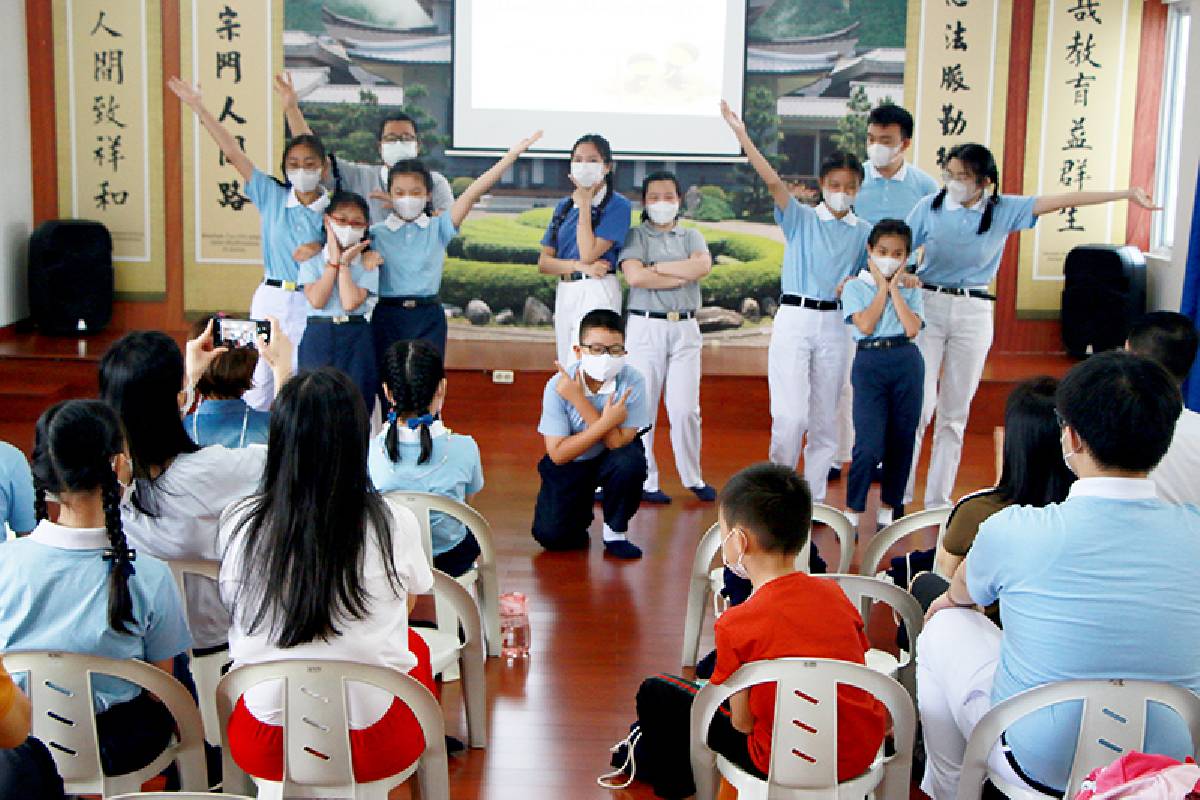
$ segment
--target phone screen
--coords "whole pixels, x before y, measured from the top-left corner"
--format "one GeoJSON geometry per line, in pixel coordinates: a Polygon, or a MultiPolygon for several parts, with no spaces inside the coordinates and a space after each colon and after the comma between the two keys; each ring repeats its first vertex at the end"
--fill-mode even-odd
{"type": "Polygon", "coordinates": [[[270,332],[270,325],[268,321],[260,320],[220,318],[217,322],[215,333],[215,346],[240,347],[248,347],[252,348],[256,346],[256,336],[263,335],[269,342],[270,332]]]}

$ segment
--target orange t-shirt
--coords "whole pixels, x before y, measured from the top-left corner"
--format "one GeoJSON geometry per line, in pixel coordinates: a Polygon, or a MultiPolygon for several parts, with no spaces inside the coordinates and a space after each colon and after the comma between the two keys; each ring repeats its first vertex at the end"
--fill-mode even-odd
{"type": "MultiPolygon", "coordinates": [[[[862,664],[869,645],[861,616],[835,582],[801,573],[792,573],[762,585],[743,603],[727,610],[715,623],[717,660],[711,681],[720,685],[745,663],[772,659],[795,657],[836,659],[862,664]]],[[[854,687],[841,686],[838,690],[838,781],[844,781],[862,774],[874,760],[884,736],[887,718],[886,708],[871,695],[854,687]]],[[[754,724],[747,743],[752,762],[764,773],[769,772],[776,689],[775,683],[750,687],[749,704],[754,724]]]]}

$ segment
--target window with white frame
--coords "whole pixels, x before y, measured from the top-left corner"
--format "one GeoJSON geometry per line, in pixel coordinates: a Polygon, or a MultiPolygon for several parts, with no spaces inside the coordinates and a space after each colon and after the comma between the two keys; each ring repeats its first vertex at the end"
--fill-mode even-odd
{"type": "Polygon", "coordinates": [[[1165,61],[1156,167],[1156,182],[1154,196],[1164,210],[1152,216],[1151,250],[1169,250],[1173,245],[1179,190],[1179,167],[1183,124],[1185,85],[1191,17],[1189,3],[1176,1],[1170,5],[1166,36],[1165,61]]]}

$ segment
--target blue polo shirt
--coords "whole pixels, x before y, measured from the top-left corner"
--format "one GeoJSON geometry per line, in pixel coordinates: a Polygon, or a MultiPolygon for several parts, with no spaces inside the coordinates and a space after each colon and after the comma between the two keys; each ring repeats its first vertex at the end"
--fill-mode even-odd
{"type": "MultiPolygon", "coordinates": [[[[602,387],[600,392],[587,396],[589,401],[597,411],[602,411],[609,398],[615,395],[619,400],[627,389],[632,390],[627,403],[627,416],[622,428],[631,429],[640,429],[650,425],[652,421],[643,376],[633,367],[625,365],[614,380],[602,387]]],[[[556,388],[561,376],[556,374],[547,384],[543,396],[543,409],[537,432],[545,436],[571,436],[586,429],[587,425],[573,405],[559,395],[556,388]]],[[[598,457],[606,448],[601,441],[579,456],[575,461],[583,461],[598,457]]],[[[580,362],[565,367],[568,375],[574,379],[580,367],[580,362]]]]}
{"type": "Polygon", "coordinates": [[[431,218],[423,215],[407,223],[394,213],[383,222],[372,226],[370,231],[371,247],[382,255],[385,263],[379,268],[378,289],[379,297],[435,297],[440,289],[447,246],[458,232],[448,212],[431,218]]]}
{"type": "Polygon", "coordinates": [[[784,211],[776,206],[774,214],[786,237],[781,279],[783,294],[801,295],[821,300],[837,300],[837,287],[845,279],[867,266],[866,243],[872,226],[851,212],[838,220],[822,203],[814,209],[792,198],[784,211]]]}
{"type": "Polygon", "coordinates": [[[865,179],[854,200],[854,212],[860,217],[873,225],[884,219],[905,220],[920,199],[938,191],[939,185],[932,177],[911,163],[904,163],[891,178],[884,178],[869,160],[864,166],[865,179]]]}
{"type": "MultiPolygon", "coordinates": [[[[593,235],[613,243],[602,256],[615,270],[620,249],[624,243],[631,226],[631,204],[622,194],[614,193],[603,206],[598,219],[594,220],[593,235]]],[[[556,232],[553,231],[553,222],[547,229],[541,241],[541,245],[553,247],[557,258],[576,261],[580,256],[577,240],[579,210],[572,203],[572,199],[568,196],[556,204],[553,218],[557,218],[564,210],[569,208],[556,232]]]]}
{"type": "Polygon", "coordinates": [[[925,246],[924,262],[918,273],[924,282],[954,288],[987,286],[996,275],[1008,236],[1013,232],[1031,228],[1037,223],[1032,209],[1037,198],[1030,196],[1002,195],[994,208],[990,227],[983,235],[977,232],[989,194],[971,207],[964,207],[946,197],[940,210],[932,210],[933,196],[925,197],[917,203],[907,219],[913,233],[913,248],[925,246]]]}
{"type": "MultiPolygon", "coordinates": [[[[877,289],[868,272],[865,278],[861,274],[847,283],[841,296],[842,312],[855,340],[886,338],[906,335],[904,328],[891,297],[887,298],[883,312],[872,334],[864,334],[853,322],[853,315],[866,309],[874,299],[877,289]]],[[[900,292],[902,297],[914,314],[923,320],[923,306],[922,291],[918,288],[901,287],[900,292]]]]}
{"type": "Polygon", "coordinates": [[[237,448],[255,444],[266,445],[268,441],[270,414],[250,407],[241,398],[231,399],[204,399],[196,410],[183,419],[185,428],[195,443],[201,447],[212,445],[221,445],[228,448],[237,448]]]}
{"type": "MultiPolygon", "coordinates": [[[[1065,502],[1040,508],[1011,506],[985,520],[965,560],[967,584],[972,599],[983,607],[999,600],[1004,634],[992,691],[993,704],[1029,688],[1064,680],[1118,678],[1169,682],[1200,692],[1200,598],[1193,589],[1200,584],[1200,508],[1159,501],[1150,480],[1093,478],[1077,480],[1065,502]]],[[[1006,738],[1023,770],[1034,779],[1055,788],[1064,788],[1071,766],[1080,718],[1080,703],[1066,703],[1030,715],[1008,729],[1006,738]]],[[[1147,751],[1181,758],[1192,753],[1187,727],[1172,713],[1152,703],[1147,716],[1147,751]]]]}
{"type": "MultiPolygon", "coordinates": [[[[418,465],[421,448],[419,434],[400,424],[399,437],[399,461],[391,461],[386,448],[387,428],[372,441],[368,458],[368,470],[373,483],[379,492],[402,491],[424,492],[442,495],[465,503],[468,496],[479,492],[484,485],[480,451],[473,437],[451,433],[439,420],[430,427],[433,445],[429,461],[418,465]]],[[[462,523],[435,512],[431,516],[432,549],[435,556],[443,554],[462,542],[468,531],[462,523]]]]}
{"type": "Polygon", "coordinates": [[[3,514],[3,519],[14,532],[26,533],[34,529],[36,522],[34,503],[35,495],[30,467],[22,451],[7,442],[0,442],[0,514],[3,514]]]}
{"type": "Polygon", "coordinates": [[[285,187],[256,168],[246,187],[246,194],[259,210],[261,221],[261,237],[265,278],[285,281],[298,282],[299,266],[292,256],[299,245],[325,240],[322,215],[329,202],[328,195],[323,194],[309,206],[302,206],[291,187],[285,187]]]}
{"type": "MultiPolygon", "coordinates": [[[[354,284],[367,291],[368,295],[363,302],[352,311],[346,311],[341,301],[336,277],[329,298],[322,308],[315,308],[308,302],[309,316],[338,317],[353,314],[364,315],[371,306],[371,297],[379,294],[380,269],[368,270],[363,267],[361,257],[356,257],[351,264],[351,278],[354,284]]],[[[306,286],[319,280],[326,267],[326,253],[322,252],[301,264],[299,272],[300,283],[306,286]]]]}
{"type": "MultiPolygon", "coordinates": [[[[119,633],[109,625],[107,605],[110,562],[103,560],[103,549],[110,545],[106,530],[68,528],[43,520],[30,536],[0,544],[0,642],[0,651],[58,650],[121,659],[135,659],[150,662],[166,660],[186,651],[192,643],[176,586],[167,564],[139,551],[133,564],[136,572],[128,578],[134,621],[128,626],[133,634],[119,633]]],[[[93,681],[95,711],[99,712],[137,696],[141,689],[123,680],[97,674],[93,681]]]]}

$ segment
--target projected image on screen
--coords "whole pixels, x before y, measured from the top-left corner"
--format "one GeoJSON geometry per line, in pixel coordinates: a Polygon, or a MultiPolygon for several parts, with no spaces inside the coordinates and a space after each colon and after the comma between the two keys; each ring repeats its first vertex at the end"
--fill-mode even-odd
{"type": "Polygon", "coordinates": [[[609,0],[601,5],[588,0],[459,0],[456,6],[455,37],[454,147],[463,148],[506,148],[531,123],[546,130],[542,151],[565,150],[585,130],[602,130],[619,152],[688,155],[737,155],[738,149],[716,110],[723,97],[740,107],[743,81],[745,0],[609,0]]]}

